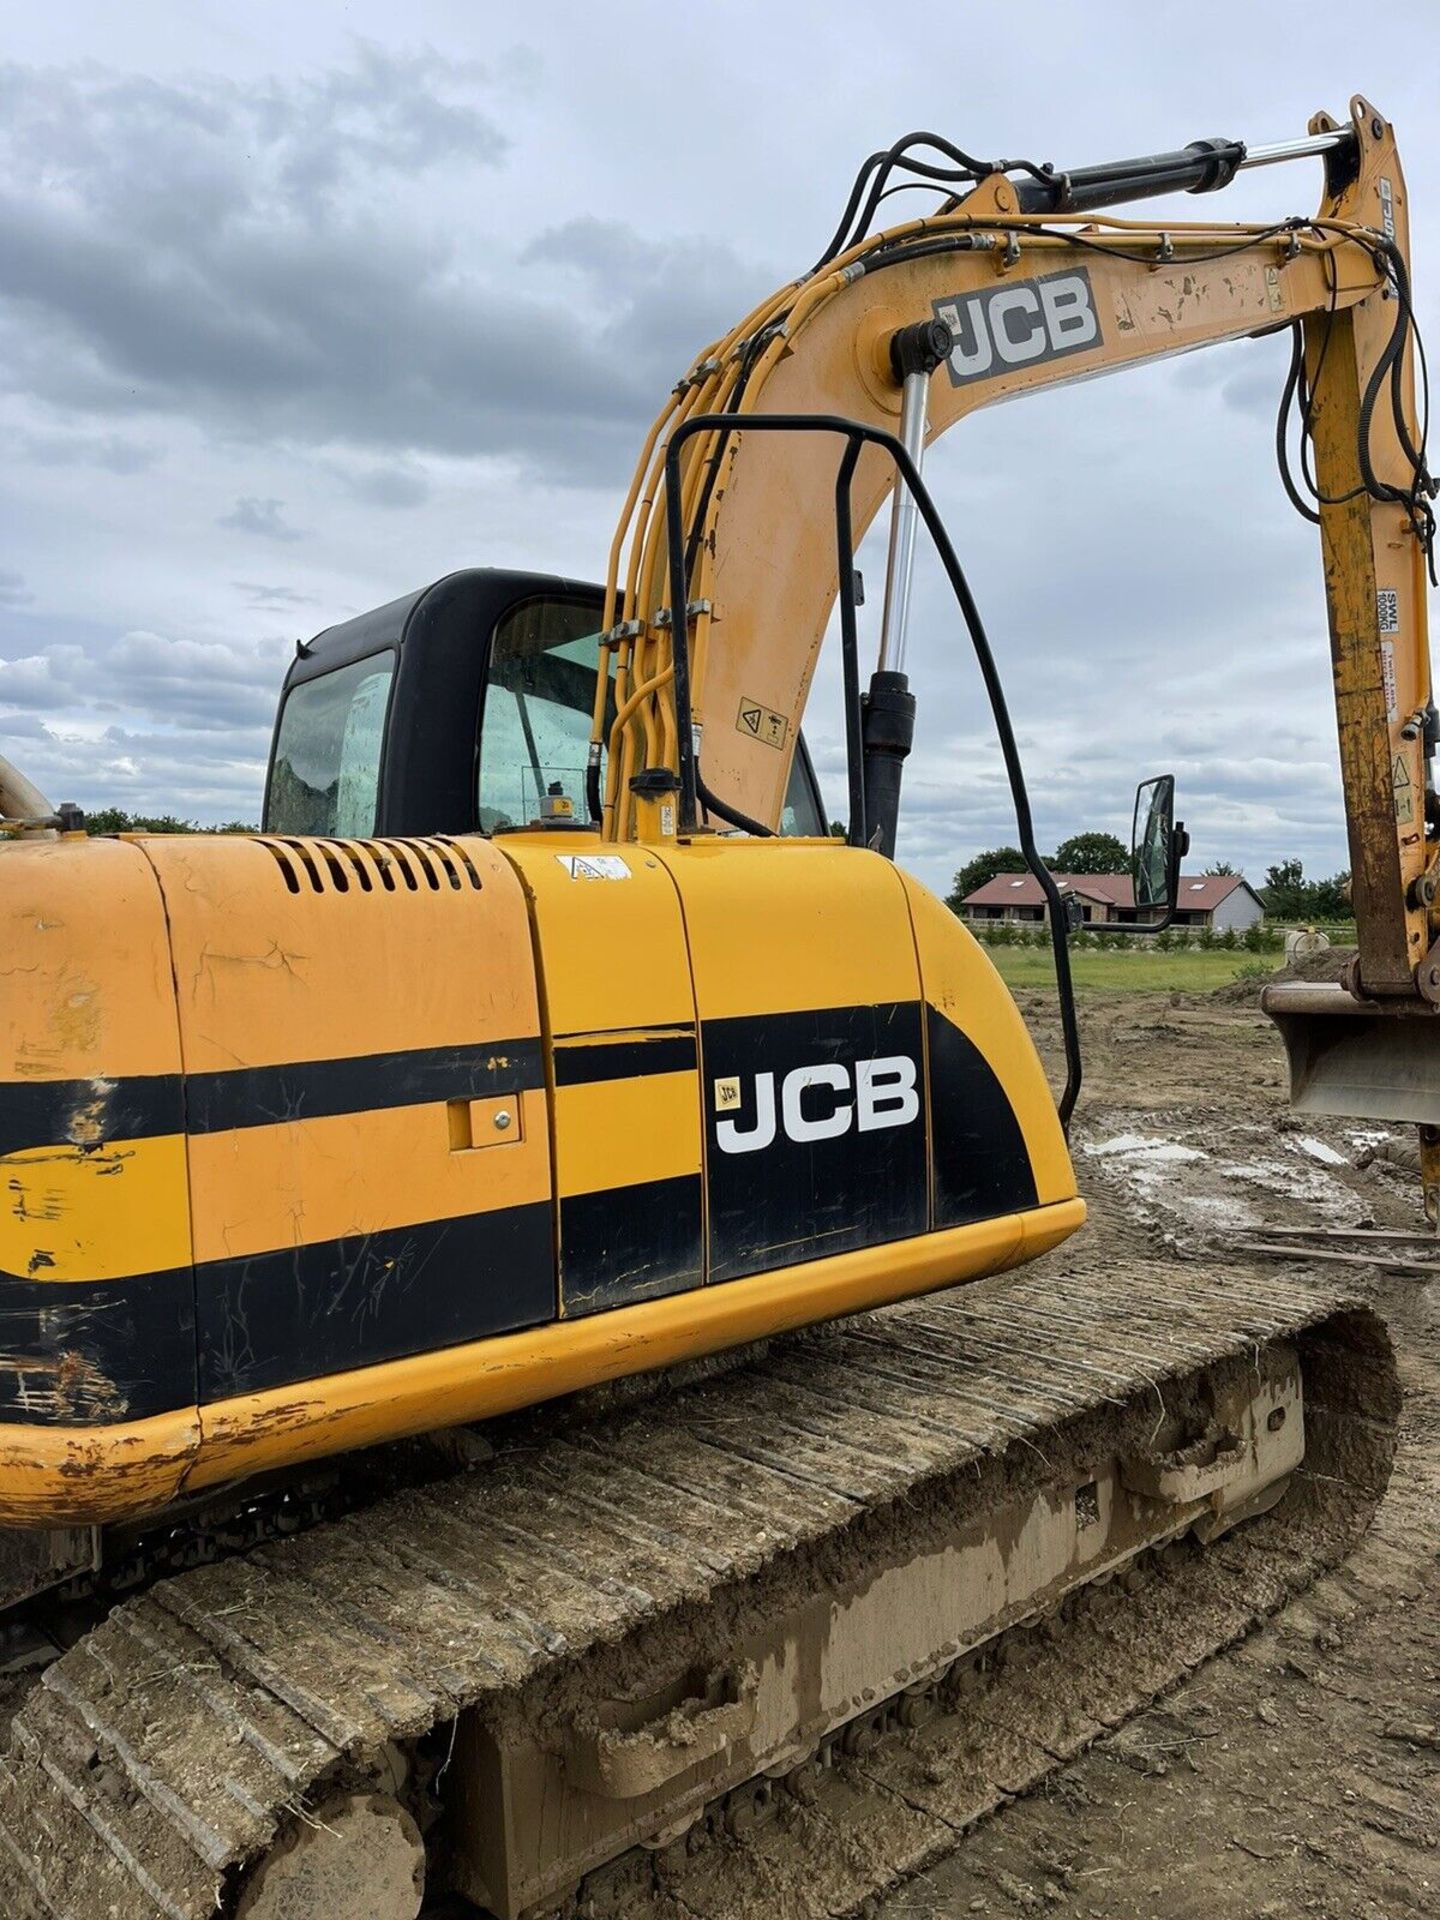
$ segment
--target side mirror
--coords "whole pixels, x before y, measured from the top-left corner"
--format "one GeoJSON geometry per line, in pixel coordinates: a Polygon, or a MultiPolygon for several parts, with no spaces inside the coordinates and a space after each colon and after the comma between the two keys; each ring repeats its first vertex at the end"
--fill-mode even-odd
{"type": "Polygon", "coordinates": [[[1131,862],[1136,910],[1159,910],[1168,917],[1178,898],[1180,862],[1190,843],[1182,823],[1174,821],[1174,776],[1166,774],[1142,783],[1137,790],[1133,824],[1131,862]]]}

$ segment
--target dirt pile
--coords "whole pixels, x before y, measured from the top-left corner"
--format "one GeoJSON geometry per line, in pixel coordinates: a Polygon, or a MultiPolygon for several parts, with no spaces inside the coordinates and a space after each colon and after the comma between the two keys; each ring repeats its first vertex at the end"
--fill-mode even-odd
{"type": "Polygon", "coordinates": [[[1333,982],[1340,981],[1345,967],[1355,955],[1355,949],[1350,947],[1331,947],[1316,953],[1296,956],[1271,976],[1278,981],[1287,980],[1333,982]]]}
{"type": "Polygon", "coordinates": [[[1207,998],[1211,1004],[1242,1005],[1257,1002],[1262,988],[1268,984],[1291,981],[1340,982],[1346,964],[1354,955],[1355,949],[1346,947],[1331,947],[1315,954],[1298,955],[1281,967],[1263,974],[1248,974],[1213,990],[1207,998]]]}

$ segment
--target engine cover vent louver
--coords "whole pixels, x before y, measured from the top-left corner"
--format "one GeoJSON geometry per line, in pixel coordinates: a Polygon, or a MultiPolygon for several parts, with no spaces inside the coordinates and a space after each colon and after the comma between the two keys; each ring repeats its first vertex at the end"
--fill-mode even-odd
{"type": "Polygon", "coordinates": [[[481,876],[462,845],[447,836],[406,839],[360,839],[259,836],[256,841],[270,853],[291,893],[309,891],[319,894],[440,891],[444,889],[481,891],[481,876]]]}

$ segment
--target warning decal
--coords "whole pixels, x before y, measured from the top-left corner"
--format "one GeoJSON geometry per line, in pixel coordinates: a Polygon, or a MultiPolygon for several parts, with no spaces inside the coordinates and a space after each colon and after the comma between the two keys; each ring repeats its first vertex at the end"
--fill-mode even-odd
{"type": "Polygon", "coordinates": [[[1392,770],[1392,782],[1396,822],[1401,825],[1410,824],[1414,818],[1414,790],[1405,754],[1395,754],[1392,770]]]}
{"type": "Polygon", "coordinates": [[[756,701],[741,699],[737,719],[737,729],[746,735],[778,750],[784,747],[788,731],[788,722],[786,717],[756,701]]]}
{"type": "Polygon", "coordinates": [[[597,880],[606,881],[627,880],[631,877],[629,868],[623,857],[616,855],[582,855],[556,854],[557,861],[569,874],[572,880],[597,880]]]}

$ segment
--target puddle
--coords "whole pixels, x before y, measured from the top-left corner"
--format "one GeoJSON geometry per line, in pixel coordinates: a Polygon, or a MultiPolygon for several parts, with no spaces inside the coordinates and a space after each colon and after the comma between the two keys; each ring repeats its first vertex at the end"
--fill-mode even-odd
{"type": "MultiPolygon", "coordinates": [[[[1349,1188],[1319,1165],[1296,1164],[1303,1151],[1291,1143],[1295,1155],[1287,1162],[1258,1157],[1244,1163],[1227,1162],[1216,1166],[1216,1171],[1226,1179],[1281,1196],[1291,1202],[1312,1209],[1322,1219],[1337,1225],[1353,1224],[1365,1211],[1363,1204],[1349,1188]]],[[[1348,1165],[1338,1153],[1334,1158],[1336,1164],[1348,1165]]]]}
{"type": "Polygon", "coordinates": [[[1182,1212],[1203,1224],[1229,1230],[1261,1228],[1264,1223],[1264,1215],[1240,1195],[1213,1195],[1178,1192],[1168,1196],[1172,1203],[1182,1212]]]}
{"type": "Polygon", "coordinates": [[[1171,1164],[1199,1160],[1207,1157],[1203,1151],[1172,1141],[1136,1134],[1120,1134],[1105,1142],[1084,1145],[1083,1151],[1096,1158],[1120,1155],[1131,1157],[1148,1165],[1171,1164]]]}
{"type": "Polygon", "coordinates": [[[1311,1136],[1302,1135],[1291,1139],[1288,1144],[1292,1152],[1302,1153],[1326,1165],[1340,1166],[1349,1164],[1346,1156],[1325,1142],[1311,1136]]]}
{"type": "Polygon", "coordinates": [[[1213,1141],[1208,1148],[1142,1132],[1122,1132],[1081,1146],[1081,1152],[1122,1184],[1147,1213],[1160,1212],[1187,1223],[1192,1230],[1243,1232],[1262,1229],[1275,1208],[1264,1196],[1277,1196],[1316,1222],[1344,1227],[1363,1217],[1363,1203],[1337,1173],[1351,1166],[1346,1154],[1314,1135],[1289,1135],[1281,1150],[1268,1130],[1243,1126],[1224,1129],[1226,1139],[1213,1141]],[[1224,1156],[1238,1153],[1248,1154],[1243,1160],[1224,1156]]]}

